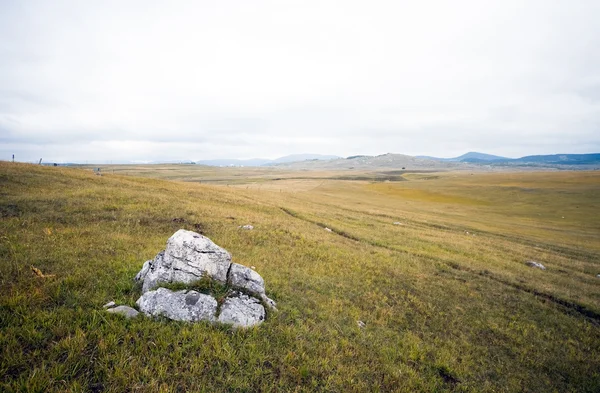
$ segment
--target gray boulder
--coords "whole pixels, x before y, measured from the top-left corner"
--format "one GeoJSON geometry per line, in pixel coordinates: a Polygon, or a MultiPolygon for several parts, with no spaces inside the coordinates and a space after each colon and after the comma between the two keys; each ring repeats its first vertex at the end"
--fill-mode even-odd
{"type": "Polygon", "coordinates": [[[253,297],[242,294],[234,294],[233,296],[226,298],[222,306],[218,321],[227,324],[231,324],[235,327],[250,327],[262,323],[264,320],[266,315],[265,310],[260,301],[253,297]]]}
{"type": "Polygon", "coordinates": [[[232,263],[230,254],[207,238],[191,231],[179,230],[168,240],[166,249],[162,251],[152,260],[146,261],[134,280],[142,284],[143,295],[137,301],[138,308],[145,314],[156,316],[162,315],[170,319],[184,321],[196,321],[200,320],[215,321],[246,327],[261,323],[265,318],[265,310],[263,304],[275,310],[275,302],[266,296],[264,279],[252,269],[236,263],[232,263]],[[201,294],[195,291],[172,291],[159,286],[166,283],[178,283],[189,284],[198,280],[206,275],[243,293],[235,292],[224,301],[219,317],[217,317],[217,302],[212,296],[201,294]]]}
{"type": "Polygon", "coordinates": [[[127,306],[118,306],[116,307],[107,309],[106,311],[110,313],[122,315],[128,319],[133,318],[135,318],[139,313],[138,311],[131,307],[127,306]]]}
{"type": "Polygon", "coordinates": [[[214,243],[208,238],[194,232],[181,229],[168,239],[167,248],[152,260],[145,262],[142,269],[136,276],[136,280],[143,283],[142,288],[143,294],[162,283],[182,283],[187,284],[198,280],[204,276],[208,276],[223,283],[227,283],[227,273],[231,264],[231,255],[225,250],[214,243]]]}
{"type": "Polygon", "coordinates": [[[263,278],[256,272],[250,268],[236,263],[232,263],[228,278],[229,279],[228,284],[235,288],[243,289],[254,295],[256,295],[270,308],[276,310],[276,303],[271,299],[266,296],[264,282],[263,278]]]}
{"type": "Polygon", "coordinates": [[[165,288],[158,288],[158,289],[144,293],[136,302],[140,310],[147,315],[152,316],[163,316],[173,320],[193,322],[203,320],[214,321],[216,317],[217,307],[217,301],[211,296],[194,291],[181,290],[176,292],[165,288]]]}
{"type": "Polygon", "coordinates": [[[231,286],[244,289],[254,294],[260,295],[265,293],[264,280],[257,272],[245,266],[236,263],[232,263],[229,273],[228,282],[231,286]]]}

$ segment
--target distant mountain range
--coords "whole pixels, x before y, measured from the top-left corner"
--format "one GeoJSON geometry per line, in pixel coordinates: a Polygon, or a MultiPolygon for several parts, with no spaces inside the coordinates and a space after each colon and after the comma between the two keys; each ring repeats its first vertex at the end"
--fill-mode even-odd
{"type": "MultiPolygon", "coordinates": [[[[569,154],[535,155],[518,158],[509,158],[477,152],[469,152],[458,157],[450,158],[441,158],[429,156],[412,156],[390,153],[376,156],[356,155],[345,158],[332,155],[308,154],[300,154],[290,155],[274,159],[267,159],[259,158],[242,160],[236,159],[191,160],[151,161],[106,161],[105,164],[195,164],[213,166],[273,166],[300,169],[331,169],[336,170],[351,169],[374,170],[383,168],[405,170],[450,170],[455,169],[482,170],[505,167],[522,168],[537,168],[588,169],[600,169],[600,153],[580,154],[569,154]]],[[[59,165],[80,165],[84,163],[56,164],[59,165]]],[[[43,165],[54,165],[53,162],[43,162],[43,165]]]]}
{"type": "Polygon", "coordinates": [[[200,160],[196,161],[196,164],[214,166],[262,166],[275,165],[294,162],[339,159],[339,156],[314,154],[297,154],[286,156],[271,160],[272,159],[267,159],[257,158],[244,160],[234,159],[226,159],[200,160]]]}
{"type": "Polygon", "coordinates": [[[600,153],[588,154],[564,154],[529,156],[514,159],[475,152],[469,152],[459,157],[451,158],[440,158],[425,156],[411,156],[391,153],[375,156],[357,155],[345,158],[332,159],[324,161],[311,161],[293,162],[277,164],[281,167],[300,169],[343,170],[350,169],[371,170],[388,169],[414,171],[413,170],[492,170],[494,168],[526,168],[600,169],[600,153]]]}
{"type": "Polygon", "coordinates": [[[600,153],[584,154],[565,154],[543,155],[533,155],[514,159],[475,152],[470,152],[461,156],[453,158],[440,158],[425,156],[418,157],[437,161],[450,162],[457,162],[492,165],[499,166],[532,165],[544,165],[548,166],[565,165],[600,165],[600,153]]]}
{"type": "Polygon", "coordinates": [[[510,158],[503,157],[499,156],[476,152],[469,152],[458,157],[452,158],[440,158],[428,156],[415,156],[418,158],[431,159],[431,160],[451,162],[463,162],[482,161],[505,160],[510,160],[510,158]]]}

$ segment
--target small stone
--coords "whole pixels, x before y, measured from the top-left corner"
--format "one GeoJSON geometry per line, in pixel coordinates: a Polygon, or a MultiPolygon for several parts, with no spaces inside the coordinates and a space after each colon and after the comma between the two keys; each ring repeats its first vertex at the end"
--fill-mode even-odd
{"type": "Polygon", "coordinates": [[[260,297],[261,299],[271,310],[276,311],[277,311],[276,304],[276,302],[266,296],[266,294],[261,294],[260,297]]]}
{"type": "Polygon", "coordinates": [[[324,231],[331,232],[333,231],[329,228],[327,227],[323,228],[326,230],[324,231]]]}
{"type": "Polygon", "coordinates": [[[238,227],[245,230],[252,230],[255,228],[251,225],[245,225],[243,226],[238,227]]]}
{"type": "Polygon", "coordinates": [[[393,225],[405,225],[403,223],[399,222],[393,222],[393,225]]]}
{"type": "Polygon", "coordinates": [[[244,328],[254,326],[263,322],[266,315],[264,308],[257,299],[241,294],[240,295],[226,298],[221,308],[221,312],[218,318],[219,323],[231,324],[235,327],[240,327],[244,328]]]}
{"type": "Polygon", "coordinates": [[[105,309],[111,308],[115,306],[117,304],[113,301],[111,301],[107,303],[102,307],[105,309]]]}
{"type": "Polygon", "coordinates": [[[366,323],[360,320],[359,321],[358,319],[357,324],[360,329],[362,329],[366,328],[366,323]]]}
{"type": "Polygon", "coordinates": [[[110,313],[122,315],[126,317],[128,319],[135,318],[139,313],[138,311],[131,307],[127,306],[116,306],[118,307],[106,309],[108,310],[105,310],[110,313]]]}
{"type": "Polygon", "coordinates": [[[534,261],[527,261],[526,264],[527,265],[534,268],[538,268],[542,270],[546,270],[546,267],[542,264],[538,262],[534,261]]]}

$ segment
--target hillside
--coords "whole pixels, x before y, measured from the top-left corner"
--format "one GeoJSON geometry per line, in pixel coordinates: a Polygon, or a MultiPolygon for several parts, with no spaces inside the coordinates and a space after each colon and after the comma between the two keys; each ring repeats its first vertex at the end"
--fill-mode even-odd
{"type": "Polygon", "coordinates": [[[479,164],[487,166],[502,167],[519,167],[524,169],[533,167],[538,168],[577,169],[582,169],[593,170],[600,169],[600,153],[586,154],[563,154],[527,156],[514,159],[486,154],[484,153],[470,152],[461,156],[453,158],[440,158],[425,156],[418,157],[443,162],[459,162],[473,164],[479,164]]]}
{"type": "Polygon", "coordinates": [[[442,158],[427,156],[417,156],[418,158],[422,158],[440,161],[459,162],[478,162],[489,161],[506,160],[510,160],[509,158],[488,154],[484,153],[474,152],[469,152],[460,156],[452,158],[442,158]]]}
{"type": "MultiPolygon", "coordinates": [[[[466,174],[454,173],[406,173],[400,182],[341,181],[331,178],[297,179],[297,172],[277,172],[279,177],[246,178],[241,170],[214,171],[214,181],[223,173],[239,180],[228,187],[112,174],[97,176],[90,170],[0,162],[0,374],[0,391],[286,392],[445,391],[480,392],[515,391],[562,391],[595,392],[600,390],[600,273],[600,172],[466,174]],[[277,301],[279,312],[271,313],[263,324],[250,330],[235,330],[224,325],[188,324],[142,317],[129,320],[102,311],[102,305],[111,300],[133,306],[141,291],[132,280],[143,264],[164,248],[167,238],[180,228],[200,231],[231,253],[235,262],[254,267],[265,278],[267,294],[277,301]],[[548,270],[533,269],[524,263],[530,259],[544,264],[548,270]],[[252,223],[254,231],[242,231],[237,227],[252,223]],[[31,266],[40,269],[45,278],[34,275],[31,266]]],[[[147,166],[139,170],[149,176],[167,176],[199,166],[174,166],[151,173],[147,166]]]]}
{"type": "Polygon", "coordinates": [[[327,170],[349,170],[347,169],[360,170],[394,169],[425,170],[464,169],[469,169],[468,165],[462,163],[448,162],[444,162],[405,155],[389,153],[377,156],[365,156],[361,155],[323,161],[296,162],[277,165],[281,167],[296,169],[327,170]]]}
{"type": "Polygon", "coordinates": [[[253,166],[274,165],[293,162],[300,162],[310,160],[327,160],[334,159],[339,157],[331,155],[307,154],[295,154],[277,158],[272,160],[259,158],[243,160],[237,159],[226,159],[200,160],[196,161],[196,164],[213,166],[253,166]]]}

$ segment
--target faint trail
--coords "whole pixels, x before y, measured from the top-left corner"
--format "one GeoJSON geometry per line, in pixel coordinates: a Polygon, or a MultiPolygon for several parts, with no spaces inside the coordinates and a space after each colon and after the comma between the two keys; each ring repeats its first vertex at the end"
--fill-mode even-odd
{"type": "MultiPolygon", "coordinates": [[[[430,228],[450,232],[461,232],[468,231],[483,236],[508,240],[512,242],[531,247],[542,247],[552,252],[562,256],[576,259],[597,260],[598,258],[597,254],[583,250],[563,246],[525,239],[521,237],[498,233],[491,232],[467,226],[456,226],[431,223],[402,218],[403,222],[407,223],[416,228],[430,228]]],[[[386,218],[394,221],[399,219],[398,216],[382,213],[376,213],[342,207],[336,205],[335,208],[341,211],[375,217],[386,218]]],[[[329,204],[311,201],[311,204],[331,208],[332,204],[329,204]]],[[[384,221],[376,220],[382,223],[386,223],[384,221]]]]}
{"type": "MultiPolygon", "coordinates": [[[[596,325],[600,324],[600,313],[599,313],[584,306],[525,286],[521,284],[515,283],[494,275],[487,271],[480,271],[461,265],[457,262],[440,258],[434,258],[430,256],[396,249],[392,247],[365,239],[360,238],[346,232],[338,230],[331,226],[314,220],[309,219],[287,208],[279,207],[283,212],[290,216],[318,226],[322,228],[330,228],[333,233],[348,239],[358,242],[385,249],[390,251],[407,255],[414,255],[429,261],[442,263],[452,269],[462,271],[477,276],[486,278],[518,290],[534,295],[534,296],[551,302],[559,307],[559,309],[569,314],[577,313],[589,320],[596,325]]],[[[439,226],[444,230],[450,228],[439,226]]]]}

